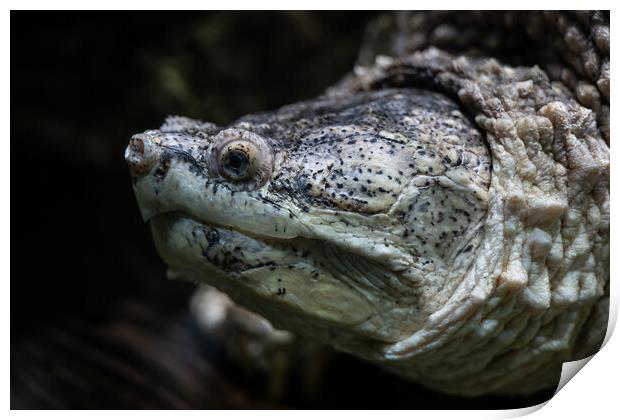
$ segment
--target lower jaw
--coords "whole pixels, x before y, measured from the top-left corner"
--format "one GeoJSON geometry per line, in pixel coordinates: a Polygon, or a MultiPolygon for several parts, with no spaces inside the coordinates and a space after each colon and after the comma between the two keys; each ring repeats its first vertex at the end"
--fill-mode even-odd
{"type": "Polygon", "coordinates": [[[198,267],[202,270],[207,266],[213,270],[219,271],[223,274],[237,276],[242,275],[247,271],[266,266],[276,266],[281,262],[290,263],[290,255],[281,249],[282,241],[236,230],[228,227],[220,226],[198,219],[184,212],[175,211],[157,215],[150,220],[152,233],[157,250],[167,264],[176,268],[183,268],[189,271],[198,267]],[[271,262],[264,255],[272,255],[271,262]]]}
{"type": "MultiPolygon", "coordinates": [[[[209,240],[201,233],[206,230],[220,233],[225,228],[218,228],[202,223],[182,212],[171,212],[155,216],[150,221],[152,234],[157,251],[169,268],[169,272],[177,279],[187,280],[199,284],[208,284],[234,297],[234,292],[238,285],[233,277],[238,277],[240,273],[232,273],[225,268],[208,261],[203,252],[209,248],[209,240]]],[[[212,248],[221,245],[211,244],[212,248]]]]}
{"type": "MultiPolygon", "coordinates": [[[[360,293],[347,286],[327,272],[315,267],[303,258],[295,261],[289,251],[275,249],[269,244],[230,229],[204,224],[183,213],[175,212],[156,216],[151,221],[153,235],[158,252],[167,264],[184,278],[209,284],[228,294],[237,302],[273,320],[276,326],[299,331],[299,321],[303,324],[301,328],[317,338],[322,336],[334,326],[349,328],[366,320],[374,313],[373,306],[360,293]],[[249,266],[244,269],[231,271],[225,264],[212,264],[205,256],[205,248],[210,252],[234,249],[234,245],[225,241],[247,241],[246,245],[271,248],[263,253],[273,252],[274,265],[249,266]],[[209,245],[208,240],[200,232],[207,230],[218,232],[223,243],[209,245]],[[312,277],[317,273],[317,278],[312,277]]],[[[307,243],[306,246],[316,247],[316,243],[307,243]]]]}

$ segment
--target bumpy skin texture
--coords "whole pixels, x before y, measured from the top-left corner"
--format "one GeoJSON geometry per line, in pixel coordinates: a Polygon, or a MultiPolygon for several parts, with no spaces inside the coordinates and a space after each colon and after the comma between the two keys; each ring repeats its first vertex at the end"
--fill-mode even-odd
{"type": "Polygon", "coordinates": [[[583,80],[572,86],[553,80],[539,67],[511,67],[479,54],[457,57],[433,47],[399,57],[379,57],[374,65],[361,67],[318,99],[288,106],[274,112],[244,117],[226,128],[181,118],[170,118],[161,129],[134,136],[126,153],[143,217],[151,222],[156,244],[164,260],[182,276],[214,285],[238,302],[268,318],[275,326],[308,336],[370,360],[432,388],[454,393],[527,392],[554,385],[563,361],[578,359],[597,350],[605,333],[608,308],[609,258],[609,132],[601,113],[609,97],[608,60],[595,17],[589,20],[591,32],[571,35],[584,49],[573,48],[580,64],[574,72],[597,80],[596,87],[583,80]],[[231,159],[231,150],[243,150],[252,169],[243,179],[236,179],[239,163],[231,159]],[[589,50],[597,53],[598,73],[588,70],[589,50]]]}

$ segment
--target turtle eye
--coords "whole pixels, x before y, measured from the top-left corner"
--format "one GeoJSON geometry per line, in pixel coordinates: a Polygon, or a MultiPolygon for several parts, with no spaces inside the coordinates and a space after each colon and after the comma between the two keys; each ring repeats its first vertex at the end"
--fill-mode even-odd
{"type": "Polygon", "coordinates": [[[210,152],[209,165],[210,171],[213,178],[228,182],[229,187],[237,191],[254,189],[264,185],[273,170],[273,158],[271,149],[266,140],[254,133],[240,129],[228,129],[220,132],[214,139],[214,145],[210,152]]]}
{"type": "Polygon", "coordinates": [[[243,148],[233,149],[224,152],[221,159],[221,164],[220,166],[222,175],[232,180],[243,180],[248,178],[252,175],[251,160],[248,155],[248,151],[243,148]]]}

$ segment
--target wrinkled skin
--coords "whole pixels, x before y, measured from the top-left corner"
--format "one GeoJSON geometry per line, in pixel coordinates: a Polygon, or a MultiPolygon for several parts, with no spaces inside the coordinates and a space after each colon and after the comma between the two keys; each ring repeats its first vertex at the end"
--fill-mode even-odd
{"type": "Polygon", "coordinates": [[[170,117],[161,128],[133,136],[126,153],[143,219],[150,221],[157,250],[176,275],[215,286],[237,302],[269,319],[277,327],[307,336],[375,362],[433,388],[455,393],[476,394],[495,391],[528,392],[554,384],[562,362],[585,356],[600,346],[607,316],[609,272],[609,152],[600,115],[576,101],[570,89],[549,80],[548,74],[537,68],[503,66],[494,60],[457,58],[433,48],[396,59],[381,58],[375,65],[359,69],[318,99],[291,105],[273,112],[247,116],[225,127],[179,117],[170,117]]]}
{"type": "Polygon", "coordinates": [[[134,136],[128,154],[145,173],[136,173],[135,190],[145,218],[151,220],[158,249],[170,266],[190,276],[200,276],[202,270],[214,272],[217,287],[256,310],[288,315],[273,321],[285,329],[312,329],[312,334],[348,349],[358,346],[361,339],[378,346],[398,341],[410,335],[441,305],[460,281],[479,243],[479,233],[487,204],[490,169],[489,154],[480,134],[451,101],[441,95],[417,90],[402,89],[352,95],[347,101],[322,99],[284,108],[272,114],[247,117],[227,128],[203,127],[196,122],[172,118],[161,129],[134,136]],[[229,140],[243,139],[260,149],[257,166],[266,165],[265,173],[242,181],[227,178],[217,167],[229,140]]]}

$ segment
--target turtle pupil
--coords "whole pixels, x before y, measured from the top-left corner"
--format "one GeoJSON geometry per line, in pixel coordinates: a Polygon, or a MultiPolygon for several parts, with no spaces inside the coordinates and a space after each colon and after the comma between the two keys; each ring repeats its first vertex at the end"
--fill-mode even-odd
{"type": "Polygon", "coordinates": [[[242,158],[237,154],[233,154],[229,159],[229,165],[233,168],[237,169],[241,166],[242,162],[242,158]]]}
{"type": "Polygon", "coordinates": [[[249,160],[246,154],[241,151],[236,151],[236,150],[228,153],[225,159],[224,168],[233,177],[237,178],[245,176],[248,170],[249,164],[249,160]]]}

